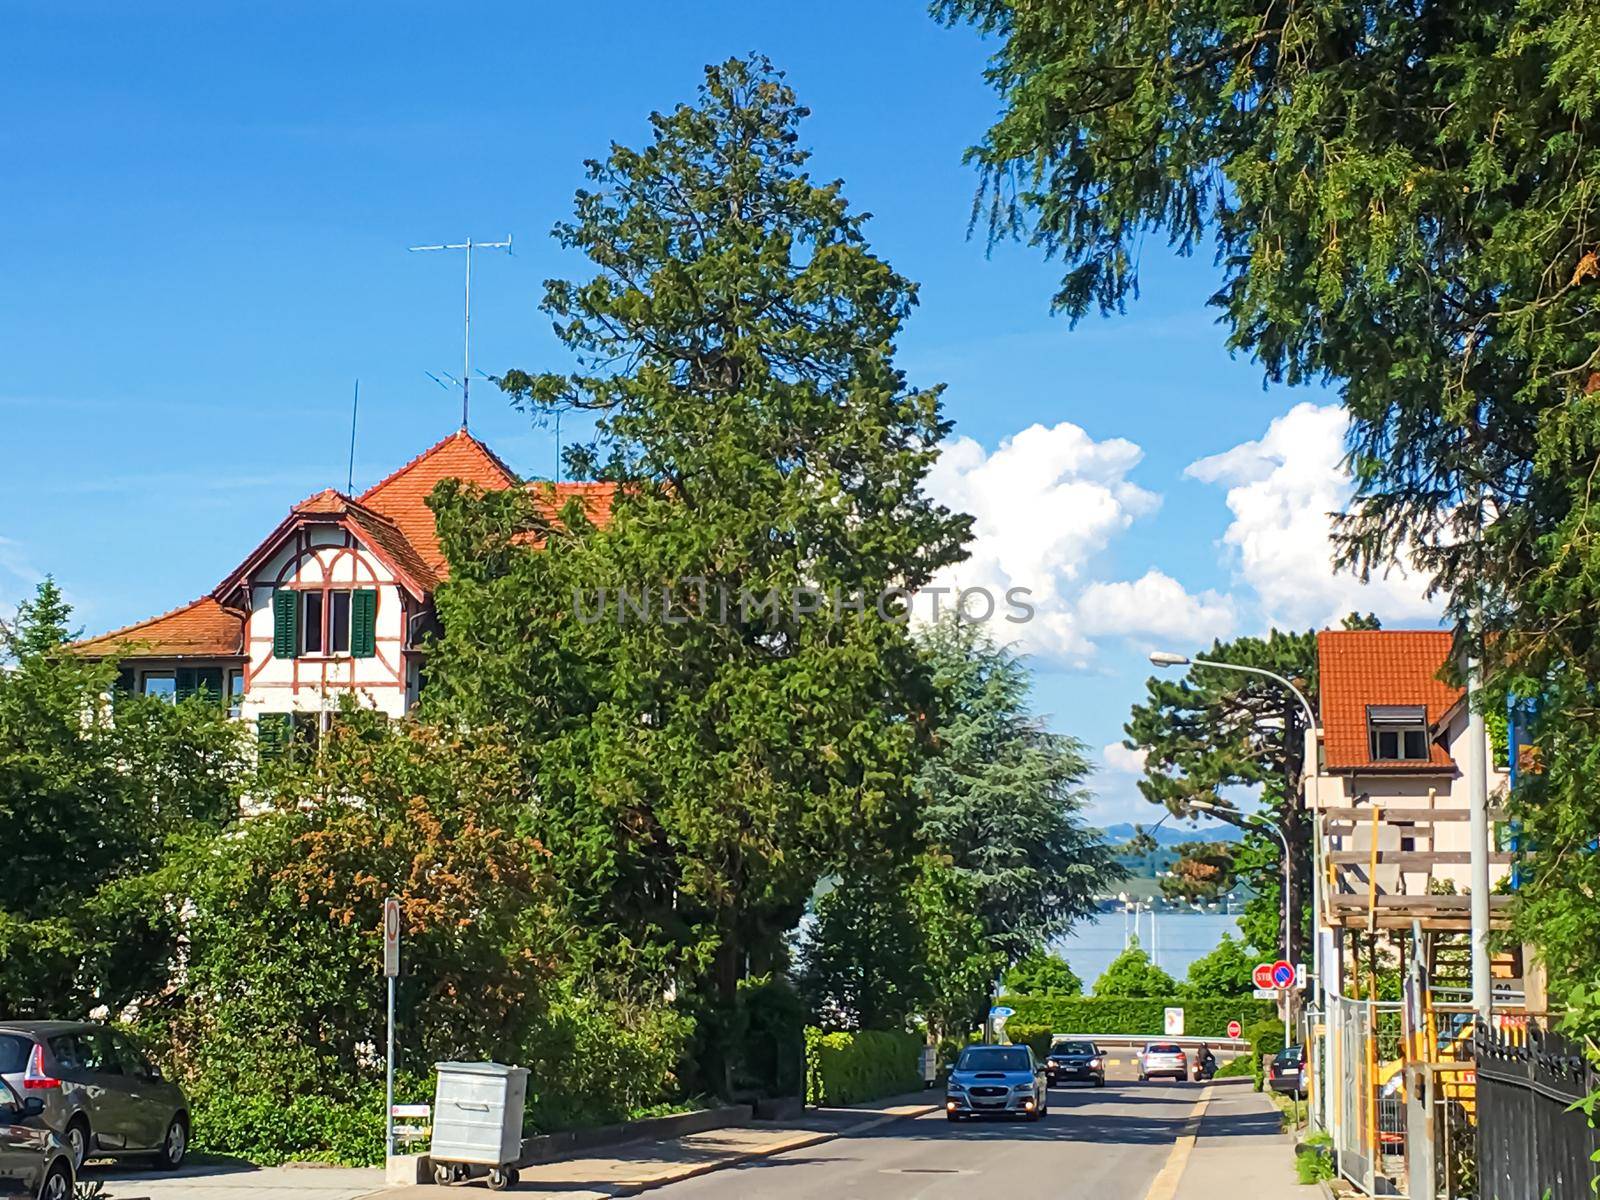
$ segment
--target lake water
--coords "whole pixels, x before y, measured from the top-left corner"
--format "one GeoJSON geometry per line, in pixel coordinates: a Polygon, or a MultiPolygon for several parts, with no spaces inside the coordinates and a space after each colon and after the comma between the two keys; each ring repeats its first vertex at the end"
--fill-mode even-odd
{"type": "MultiPolygon", "coordinates": [[[[1181,982],[1192,962],[1213,950],[1224,933],[1238,936],[1237,916],[1216,912],[1175,911],[1158,913],[1143,912],[1137,915],[1139,944],[1152,955],[1157,965],[1181,982]]],[[[1053,941],[1050,948],[1067,960],[1089,993],[1094,981],[1123,950],[1134,930],[1135,914],[1118,911],[1098,913],[1094,919],[1082,921],[1067,934],[1053,941]]]]}

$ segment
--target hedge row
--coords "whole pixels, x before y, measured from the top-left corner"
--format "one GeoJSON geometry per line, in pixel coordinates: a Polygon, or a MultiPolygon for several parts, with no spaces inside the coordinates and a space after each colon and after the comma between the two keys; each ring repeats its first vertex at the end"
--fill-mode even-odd
{"type": "MultiPolygon", "coordinates": [[[[1002,1002],[1016,1011],[1007,1021],[1007,1030],[1022,1030],[1032,1027],[1064,1034],[1159,1036],[1164,1033],[1164,1010],[1171,1005],[1185,1009],[1185,1036],[1226,1038],[1228,1022],[1238,1020],[1244,1028],[1271,1018],[1275,1012],[1273,1002],[1246,997],[1234,999],[1174,999],[1118,997],[1008,997],[1002,1002]]],[[[1013,1032],[1011,1040],[1022,1040],[1013,1032]]]]}
{"type": "Polygon", "coordinates": [[[921,1054],[924,1043],[919,1036],[899,1032],[869,1031],[825,1033],[814,1027],[806,1027],[806,1103],[813,1105],[845,1105],[916,1090],[922,1087],[921,1054]]]}

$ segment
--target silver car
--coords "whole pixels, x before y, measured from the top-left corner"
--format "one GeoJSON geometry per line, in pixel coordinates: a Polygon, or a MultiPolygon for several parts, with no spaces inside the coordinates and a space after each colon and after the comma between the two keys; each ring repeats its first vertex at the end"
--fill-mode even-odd
{"type": "Polygon", "coordinates": [[[1048,1103],[1048,1086],[1044,1071],[1036,1062],[1031,1047],[1024,1045],[972,1045],[963,1049],[951,1072],[947,1084],[947,1120],[954,1121],[988,1115],[1013,1115],[1036,1121],[1046,1114],[1048,1103]]]}
{"type": "Polygon", "coordinates": [[[1142,1083],[1158,1076],[1164,1076],[1180,1082],[1186,1081],[1188,1076],[1188,1062],[1186,1053],[1180,1044],[1168,1042],[1152,1042],[1147,1044],[1137,1057],[1139,1065],[1138,1077],[1142,1083]]]}
{"type": "Polygon", "coordinates": [[[38,1096],[25,1098],[10,1085],[0,1081],[0,1194],[30,1197],[36,1200],[69,1200],[73,1196],[75,1175],[66,1143],[43,1121],[44,1103],[38,1096]]]}
{"type": "Polygon", "coordinates": [[[0,1076],[16,1093],[43,1101],[43,1120],[66,1141],[74,1173],[89,1157],[148,1155],[163,1167],[176,1168],[185,1158],[190,1140],[187,1101],[180,1088],[166,1080],[122,1032],[94,1023],[51,1021],[0,1021],[0,1076]]]}

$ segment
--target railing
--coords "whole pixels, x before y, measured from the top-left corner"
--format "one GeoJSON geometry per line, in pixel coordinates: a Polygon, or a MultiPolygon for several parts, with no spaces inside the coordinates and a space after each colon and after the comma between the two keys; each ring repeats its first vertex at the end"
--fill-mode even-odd
{"type": "Polygon", "coordinates": [[[1477,1169],[1480,1200],[1590,1200],[1595,1194],[1595,1182],[1600,1176],[1593,1157],[1600,1148],[1600,1137],[1581,1111],[1573,1111],[1572,1105],[1600,1086],[1600,1075],[1588,1064],[1581,1045],[1547,1028],[1541,1018],[1529,1017],[1524,1028],[1479,1029],[1473,1037],[1477,1066],[1477,1169]]]}

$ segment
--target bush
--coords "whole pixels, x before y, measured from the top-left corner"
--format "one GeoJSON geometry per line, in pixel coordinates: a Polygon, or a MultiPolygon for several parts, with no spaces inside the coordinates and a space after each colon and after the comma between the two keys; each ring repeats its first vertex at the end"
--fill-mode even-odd
{"type": "Polygon", "coordinates": [[[1229,1021],[1238,1020],[1248,1028],[1252,1023],[1266,1020],[1273,1011],[1272,1003],[1247,997],[1238,999],[1207,999],[1111,997],[1055,997],[1008,996],[1005,1003],[1016,1011],[1007,1023],[1013,1040],[1018,1040],[1017,1031],[1031,1026],[1062,1034],[1160,1036],[1164,1031],[1164,1008],[1177,1005],[1185,1009],[1185,1034],[1189,1036],[1224,1038],[1229,1021]]]}
{"type": "Polygon", "coordinates": [[[825,1033],[816,1027],[806,1027],[806,1102],[813,1105],[840,1105],[856,1103],[919,1089],[924,1085],[919,1063],[924,1040],[913,1034],[883,1031],[869,1031],[825,1033]]]}
{"type": "Polygon", "coordinates": [[[1253,1064],[1253,1057],[1251,1053],[1247,1052],[1239,1055],[1218,1069],[1214,1078],[1253,1077],[1255,1070],[1253,1064]]]}
{"type": "Polygon", "coordinates": [[[1245,1028],[1244,1036],[1251,1046],[1250,1058],[1252,1066],[1251,1073],[1255,1090],[1262,1091],[1265,1081],[1263,1058],[1275,1055],[1284,1048],[1284,1033],[1282,1021],[1275,1018],[1267,1018],[1245,1028]]]}

